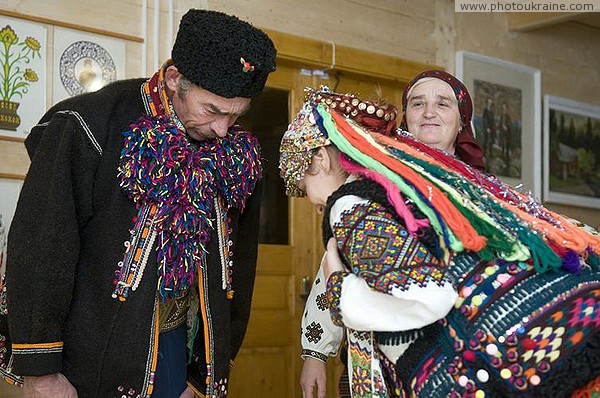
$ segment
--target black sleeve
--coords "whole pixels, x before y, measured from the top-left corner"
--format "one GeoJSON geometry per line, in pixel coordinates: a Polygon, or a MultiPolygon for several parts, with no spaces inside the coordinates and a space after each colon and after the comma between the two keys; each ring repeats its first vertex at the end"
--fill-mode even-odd
{"type": "Polygon", "coordinates": [[[62,111],[54,114],[45,122],[34,127],[26,143],[31,159],[31,164],[20,195],[15,215],[9,232],[8,243],[6,280],[8,307],[8,322],[12,342],[13,370],[16,374],[28,376],[49,374],[61,371],[62,355],[62,329],[69,312],[80,248],[80,231],[92,214],[92,191],[94,174],[101,156],[101,149],[83,120],[74,112],[62,111]]]}

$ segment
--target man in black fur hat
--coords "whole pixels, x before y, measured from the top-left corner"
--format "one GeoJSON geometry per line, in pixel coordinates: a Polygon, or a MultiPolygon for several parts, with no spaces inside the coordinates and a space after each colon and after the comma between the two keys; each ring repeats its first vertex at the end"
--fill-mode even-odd
{"type": "Polygon", "coordinates": [[[251,99],[261,93],[269,73],[275,70],[275,48],[266,34],[238,18],[214,11],[190,10],[182,19],[171,57],[152,78],[118,81],[98,91],[65,100],[49,110],[25,141],[32,161],[9,235],[6,283],[0,285],[9,305],[0,304],[0,343],[0,373],[15,384],[24,384],[24,397],[161,397],[226,396],[228,387],[229,368],[242,343],[249,316],[256,264],[261,170],[259,145],[253,136],[233,123],[249,108],[251,99]]]}

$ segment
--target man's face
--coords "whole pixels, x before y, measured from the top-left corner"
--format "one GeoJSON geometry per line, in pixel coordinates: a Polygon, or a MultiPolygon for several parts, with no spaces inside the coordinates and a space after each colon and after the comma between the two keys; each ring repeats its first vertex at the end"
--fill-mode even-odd
{"type": "Polygon", "coordinates": [[[222,97],[193,84],[187,90],[183,90],[178,86],[182,76],[174,66],[170,66],[166,75],[167,86],[172,93],[171,102],[176,115],[183,124],[189,137],[198,141],[225,137],[228,128],[232,126],[238,118],[249,110],[251,99],[239,97],[229,98],[222,97]]]}

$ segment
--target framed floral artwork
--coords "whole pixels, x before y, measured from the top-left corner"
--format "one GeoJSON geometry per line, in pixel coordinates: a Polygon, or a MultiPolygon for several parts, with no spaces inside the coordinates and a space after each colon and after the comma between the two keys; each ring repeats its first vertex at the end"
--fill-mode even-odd
{"type": "Polygon", "coordinates": [[[538,69],[486,56],[460,51],[456,58],[456,75],[467,87],[472,97],[474,109],[473,116],[474,131],[478,142],[484,151],[484,159],[487,172],[514,186],[521,188],[525,192],[531,192],[534,197],[541,198],[541,159],[542,155],[541,142],[541,73],[538,69]]]}
{"type": "Polygon", "coordinates": [[[47,30],[45,26],[36,23],[8,17],[0,16],[0,136],[24,138],[45,112],[46,104],[46,38],[47,30]]]}
{"type": "Polygon", "coordinates": [[[544,102],[544,200],[556,203],[595,208],[600,208],[600,106],[593,105],[551,95],[545,95],[544,102]]]}

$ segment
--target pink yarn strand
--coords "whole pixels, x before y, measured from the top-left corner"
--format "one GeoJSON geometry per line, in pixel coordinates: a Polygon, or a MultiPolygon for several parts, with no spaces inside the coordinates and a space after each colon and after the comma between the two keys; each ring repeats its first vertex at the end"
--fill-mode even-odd
{"type": "Polygon", "coordinates": [[[383,175],[375,171],[371,170],[352,162],[342,155],[340,158],[340,164],[348,173],[362,175],[374,181],[383,186],[386,191],[386,195],[388,199],[393,206],[399,216],[404,220],[407,230],[412,236],[416,237],[418,229],[429,226],[429,220],[425,219],[416,219],[406,204],[399,188],[383,175]]]}

